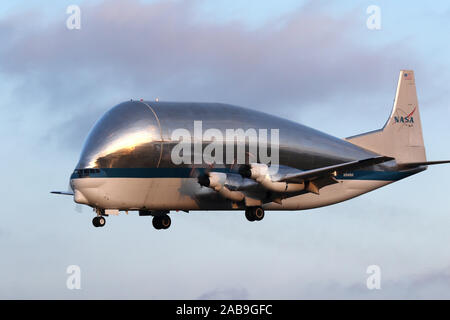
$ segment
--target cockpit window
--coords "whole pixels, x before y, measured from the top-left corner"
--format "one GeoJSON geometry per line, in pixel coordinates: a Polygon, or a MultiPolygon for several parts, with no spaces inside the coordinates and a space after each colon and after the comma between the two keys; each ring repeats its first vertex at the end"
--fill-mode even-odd
{"type": "Polygon", "coordinates": [[[94,168],[88,168],[86,169],[76,169],[74,170],[74,174],[79,176],[80,177],[86,177],[91,175],[100,173],[100,169],[94,168]]]}

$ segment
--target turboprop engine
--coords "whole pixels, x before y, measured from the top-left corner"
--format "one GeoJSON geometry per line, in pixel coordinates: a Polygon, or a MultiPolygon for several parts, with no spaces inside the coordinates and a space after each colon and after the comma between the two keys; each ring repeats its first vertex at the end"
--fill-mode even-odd
{"type": "Polygon", "coordinates": [[[254,164],[245,165],[240,167],[239,172],[243,178],[251,178],[259,183],[265,188],[271,191],[283,193],[286,192],[296,192],[301,191],[305,189],[305,182],[299,183],[278,182],[272,180],[271,168],[269,168],[266,164],[252,163],[254,164]]]}
{"type": "Polygon", "coordinates": [[[238,191],[231,191],[225,184],[227,180],[227,174],[218,172],[210,172],[198,177],[198,181],[200,185],[211,188],[217,192],[222,196],[227,199],[237,202],[244,200],[245,196],[242,192],[238,191]]]}

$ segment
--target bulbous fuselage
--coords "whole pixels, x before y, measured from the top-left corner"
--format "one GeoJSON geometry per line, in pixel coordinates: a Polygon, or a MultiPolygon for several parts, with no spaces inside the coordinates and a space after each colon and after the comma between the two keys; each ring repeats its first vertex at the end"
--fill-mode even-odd
{"type": "MultiPolygon", "coordinates": [[[[189,103],[130,101],[114,106],[97,122],[87,137],[79,161],[71,178],[75,201],[98,208],[107,208],[123,210],[209,210],[242,209],[246,204],[237,204],[220,196],[215,190],[199,185],[198,176],[208,170],[227,172],[231,180],[242,179],[237,173],[241,163],[260,163],[262,145],[269,148],[272,157],[275,143],[278,156],[275,165],[305,170],[318,168],[359,159],[371,158],[375,154],[343,140],[288,120],[257,111],[231,105],[214,103],[189,103]],[[250,149],[251,139],[233,139],[232,144],[236,146],[232,153],[227,147],[228,140],[227,129],[246,133],[253,132],[257,134],[258,143],[264,140],[255,150],[250,149]],[[180,145],[181,139],[175,132],[182,132],[188,135],[193,145],[182,151],[184,159],[193,160],[177,163],[174,159],[174,148],[180,145]],[[211,143],[222,144],[221,161],[208,162],[204,154],[211,143]],[[244,145],[245,159],[239,158],[237,148],[244,145]],[[271,132],[277,132],[277,141],[272,140],[271,132]],[[214,137],[208,136],[208,132],[215,132],[214,137]],[[260,138],[266,132],[265,140],[260,138]],[[194,146],[200,142],[200,149],[194,146]]],[[[292,210],[311,208],[338,202],[385,185],[389,181],[374,181],[362,183],[356,181],[327,187],[321,191],[325,196],[306,194],[290,197],[281,203],[264,203],[265,209],[292,210]]],[[[253,181],[254,185],[248,189],[249,197],[265,197],[268,191],[253,181]]],[[[217,148],[213,154],[217,157],[219,152],[217,148]]],[[[238,180],[237,185],[245,183],[238,180]]]]}
{"type": "MultiPolygon", "coordinates": [[[[209,129],[215,129],[222,132],[224,144],[222,167],[233,164],[226,161],[227,151],[225,147],[226,131],[241,129],[245,131],[253,128],[259,135],[259,129],[268,130],[268,141],[270,146],[270,131],[275,129],[279,130],[279,164],[303,170],[315,168],[372,156],[373,154],[350,143],[294,122],[264,113],[231,105],[214,103],[181,103],[130,101],[119,104],[107,112],[95,125],[89,134],[84,146],[77,169],[92,168],[154,168],[193,167],[188,162],[180,165],[172,163],[172,148],[181,141],[172,139],[172,133],[178,129],[186,129],[194,139],[195,135],[195,122],[201,122],[201,128],[204,133],[209,129]]],[[[197,168],[207,165],[203,162],[197,164],[197,168]]],[[[204,141],[202,150],[211,141],[204,141]]],[[[192,149],[192,159],[196,157],[192,149]]]]}

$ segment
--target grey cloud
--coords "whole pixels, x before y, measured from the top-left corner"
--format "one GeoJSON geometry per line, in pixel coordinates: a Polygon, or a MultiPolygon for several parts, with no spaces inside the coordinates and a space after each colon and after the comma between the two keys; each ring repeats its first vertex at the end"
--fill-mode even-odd
{"type": "MultiPolygon", "coordinates": [[[[409,298],[416,299],[450,299],[450,266],[442,269],[421,274],[413,276],[411,283],[403,283],[406,293],[409,298]]],[[[402,284],[400,282],[400,287],[402,284]]]]}
{"type": "Polygon", "coordinates": [[[347,286],[341,283],[331,283],[327,285],[321,284],[310,284],[302,288],[299,292],[290,294],[291,297],[315,299],[450,299],[450,266],[446,268],[424,272],[419,274],[401,277],[396,280],[385,280],[382,272],[381,283],[381,289],[368,290],[366,286],[366,279],[362,277],[360,283],[354,283],[347,286]]]}
{"type": "Polygon", "coordinates": [[[232,23],[224,24],[207,23],[195,18],[196,1],[161,2],[150,4],[144,4],[137,1],[113,1],[94,5],[82,5],[83,22],[81,31],[70,31],[64,28],[64,20],[50,21],[47,25],[28,32],[3,51],[3,59],[9,62],[2,67],[4,72],[38,77],[47,90],[62,92],[61,86],[85,88],[91,85],[102,88],[136,88],[144,94],[156,90],[168,98],[212,99],[241,101],[256,106],[267,106],[273,103],[300,102],[312,99],[323,99],[344,89],[348,90],[356,86],[363,90],[372,90],[375,82],[385,75],[392,78],[392,70],[398,70],[401,47],[380,59],[383,48],[373,49],[363,46],[358,36],[360,18],[353,12],[338,18],[327,15],[319,6],[310,4],[291,14],[255,30],[247,29],[245,25],[232,23]]]}
{"type": "Polygon", "coordinates": [[[318,282],[313,281],[309,282],[302,279],[300,284],[293,280],[288,288],[281,291],[273,290],[278,293],[276,297],[267,292],[263,293],[263,297],[259,291],[251,294],[244,288],[219,288],[204,293],[197,298],[200,299],[275,299],[281,298],[294,299],[450,299],[450,267],[445,268],[425,271],[421,273],[396,277],[397,280],[385,279],[382,272],[381,290],[369,290],[366,286],[366,278],[368,275],[362,274],[358,281],[347,284],[342,281],[338,281],[326,282],[322,281],[318,282]]]}
{"type": "MultiPolygon", "coordinates": [[[[273,20],[258,28],[251,29],[236,21],[225,23],[204,22],[197,14],[197,7],[202,1],[166,1],[147,4],[136,0],[128,1],[116,0],[94,4],[82,3],[82,30],[69,30],[65,28],[65,16],[51,21],[32,19],[33,27],[19,27],[25,20],[9,19],[0,22],[8,31],[10,40],[0,50],[1,70],[5,75],[24,79],[16,93],[22,95],[21,100],[32,104],[36,99],[46,105],[47,112],[58,112],[67,118],[62,123],[89,113],[97,115],[113,97],[116,104],[131,97],[152,99],[157,96],[162,100],[214,101],[233,103],[268,111],[275,105],[282,108],[285,116],[311,102],[320,103],[343,94],[350,96],[373,94],[384,80],[391,80],[394,72],[401,68],[407,48],[401,45],[387,52],[383,47],[374,48],[363,44],[365,28],[359,13],[351,12],[335,17],[325,12],[326,2],[311,1],[294,12],[273,20]]],[[[62,136],[69,136],[81,142],[80,130],[64,126],[62,136]]]]}

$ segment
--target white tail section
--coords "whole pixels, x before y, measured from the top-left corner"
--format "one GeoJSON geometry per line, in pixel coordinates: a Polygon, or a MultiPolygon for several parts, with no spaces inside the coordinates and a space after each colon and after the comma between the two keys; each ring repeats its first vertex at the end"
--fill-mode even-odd
{"type": "Polygon", "coordinates": [[[390,117],[382,129],[347,138],[348,141],[356,145],[385,156],[389,156],[395,158],[398,163],[425,162],[426,158],[425,149],[423,140],[421,123],[415,83],[414,72],[410,70],[401,70],[400,74],[393,108],[390,117]]]}

